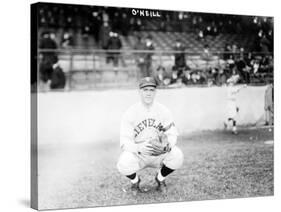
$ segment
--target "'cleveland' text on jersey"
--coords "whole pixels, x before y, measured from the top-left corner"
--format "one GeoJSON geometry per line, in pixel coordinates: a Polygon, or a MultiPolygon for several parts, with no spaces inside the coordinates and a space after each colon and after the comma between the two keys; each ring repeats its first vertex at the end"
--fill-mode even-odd
{"type": "Polygon", "coordinates": [[[159,121],[158,123],[155,119],[151,118],[147,118],[149,119],[146,119],[137,124],[135,128],[134,127],[135,137],[136,137],[145,129],[148,127],[152,127],[159,131],[163,128],[163,126],[159,121]]]}

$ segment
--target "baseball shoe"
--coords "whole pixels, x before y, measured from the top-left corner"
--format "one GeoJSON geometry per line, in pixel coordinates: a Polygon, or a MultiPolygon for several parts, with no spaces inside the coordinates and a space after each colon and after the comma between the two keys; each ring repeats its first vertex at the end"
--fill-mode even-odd
{"type": "Polygon", "coordinates": [[[165,180],[161,181],[158,180],[157,176],[156,174],[155,180],[157,184],[156,190],[160,192],[165,194],[166,192],[167,194],[167,186],[165,182],[165,180]]]}
{"type": "Polygon", "coordinates": [[[238,135],[238,133],[235,129],[234,131],[233,129],[232,134],[237,135],[238,135]]]}
{"type": "Polygon", "coordinates": [[[140,188],[140,181],[141,183],[140,177],[137,183],[133,183],[132,182],[131,189],[133,196],[135,196],[139,193],[142,192],[140,188]]]}

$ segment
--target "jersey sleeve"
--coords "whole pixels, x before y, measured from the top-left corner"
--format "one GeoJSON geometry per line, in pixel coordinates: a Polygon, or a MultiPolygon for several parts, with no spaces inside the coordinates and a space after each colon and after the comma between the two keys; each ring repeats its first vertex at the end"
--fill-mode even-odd
{"type": "Polygon", "coordinates": [[[169,143],[170,143],[171,147],[173,147],[177,142],[178,131],[175,125],[173,117],[170,111],[166,108],[164,108],[163,115],[164,115],[163,119],[163,123],[164,127],[165,128],[169,126],[171,127],[164,133],[167,135],[169,143]]]}
{"type": "Polygon", "coordinates": [[[122,150],[125,150],[131,152],[137,152],[137,146],[134,141],[134,133],[133,120],[132,113],[129,111],[127,111],[123,116],[121,121],[120,132],[120,146],[122,150]]]}

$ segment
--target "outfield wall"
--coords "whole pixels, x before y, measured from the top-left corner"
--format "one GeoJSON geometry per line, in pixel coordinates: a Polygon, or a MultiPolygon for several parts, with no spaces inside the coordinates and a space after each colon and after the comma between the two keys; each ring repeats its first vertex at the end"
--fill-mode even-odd
{"type": "MultiPolygon", "coordinates": [[[[38,94],[38,134],[39,144],[50,143],[58,145],[67,142],[90,142],[109,141],[118,142],[120,121],[122,115],[127,108],[139,99],[138,90],[106,90],[104,91],[51,92],[38,94]]],[[[181,134],[189,133],[189,131],[223,129],[223,122],[226,117],[226,87],[212,87],[210,88],[185,88],[162,90],[157,91],[156,100],[169,108],[174,116],[175,122],[181,134]]],[[[248,87],[240,91],[237,97],[237,104],[240,109],[238,120],[238,125],[243,125],[254,124],[264,117],[264,98],[265,86],[261,87],[248,87]]]]}

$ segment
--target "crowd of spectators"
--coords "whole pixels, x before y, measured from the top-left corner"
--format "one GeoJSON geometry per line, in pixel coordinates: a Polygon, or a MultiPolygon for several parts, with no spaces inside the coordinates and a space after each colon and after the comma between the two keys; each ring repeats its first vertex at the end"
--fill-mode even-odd
{"type": "Polygon", "coordinates": [[[43,90],[64,88],[66,83],[66,78],[64,73],[62,69],[59,64],[59,61],[57,53],[55,50],[59,47],[58,46],[55,39],[55,35],[52,33],[48,32],[44,32],[41,37],[39,41],[39,48],[43,50],[40,54],[41,60],[40,58],[39,69],[39,78],[42,83],[43,87],[44,86],[43,90]]]}
{"type": "MultiPolygon", "coordinates": [[[[226,83],[226,79],[234,73],[240,74],[240,81],[244,83],[250,83],[256,78],[262,81],[265,74],[269,74],[273,72],[273,58],[270,53],[273,52],[273,19],[265,17],[244,16],[217,14],[186,12],[161,11],[161,18],[149,19],[131,15],[131,10],[127,8],[99,7],[94,6],[51,4],[39,4],[38,9],[38,27],[49,31],[43,31],[40,43],[39,48],[44,49],[54,49],[61,48],[68,49],[75,46],[75,32],[81,32],[85,39],[92,36],[100,49],[109,50],[106,54],[106,63],[112,63],[114,67],[119,65],[120,61],[124,64],[124,60],[118,50],[122,49],[122,42],[119,35],[127,36],[131,32],[148,30],[188,32],[192,31],[198,33],[198,39],[203,42],[204,48],[200,56],[203,61],[206,61],[206,69],[202,70],[198,69],[192,69],[186,64],[187,58],[185,52],[187,48],[180,39],[176,40],[172,50],[177,51],[174,55],[174,65],[171,70],[161,65],[155,70],[152,69],[153,63],[152,57],[153,53],[145,51],[155,49],[153,42],[152,37],[142,37],[137,34],[137,40],[134,49],[143,51],[145,52],[135,54],[136,62],[141,77],[154,75],[159,85],[165,86],[199,84],[216,85],[222,85],[226,83]],[[244,48],[232,43],[226,44],[221,60],[220,64],[214,67],[207,64],[212,60],[212,53],[206,40],[207,37],[214,37],[221,33],[248,34],[255,35],[255,44],[249,52],[263,52],[261,55],[246,54],[244,48]],[[58,38],[55,32],[59,29],[63,31],[61,38],[58,38]]],[[[43,52],[40,67],[40,75],[42,82],[49,82],[53,76],[54,70],[59,68],[57,53],[47,52],[43,52]]]]}
{"type": "Polygon", "coordinates": [[[273,58],[272,54],[259,54],[261,53],[254,54],[250,52],[246,53],[244,52],[244,48],[238,46],[234,44],[227,44],[225,50],[224,54],[221,55],[221,58],[217,58],[218,62],[217,65],[212,66],[207,64],[212,59],[212,55],[207,44],[202,51],[200,60],[202,60],[206,62],[205,68],[192,69],[185,63],[188,59],[184,52],[186,48],[177,40],[174,50],[178,50],[174,55],[174,64],[171,70],[161,65],[154,70],[154,77],[160,87],[169,87],[191,85],[206,85],[210,86],[214,85],[218,86],[225,85],[229,77],[233,75],[239,75],[239,79],[238,83],[244,83],[248,84],[253,83],[272,83],[273,79],[273,58]]]}
{"type": "MultiPolygon", "coordinates": [[[[176,40],[173,49],[175,51],[174,56],[174,64],[170,69],[161,65],[154,70],[153,67],[153,53],[148,50],[154,50],[154,46],[152,36],[144,37],[138,36],[134,49],[142,52],[136,52],[134,56],[139,72],[139,77],[154,76],[155,79],[160,87],[192,85],[204,84],[209,86],[214,85],[220,86],[226,84],[227,79],[234,74],[238,74],[240,77],[239,83],[266,82],[266,76],[273,76],[273,56],[270,54],[258,54],[254,55],[250,52],[245,54],[243,47],[240,47],[235,44],[226,44],[224,52],[219,59],[220,63],[214,67],[207,64],[212,61],[212,52],[210,52],[208,45],[205,45],[199,59],[206,62],[206,68],[202,69],[192,69],[187,65],[188,57],[186,54],[186,48],[180,40],[176,40]]],[[[56,88],[63,87],[65,83],[65,80],[62,73],[57,73],[53,70],[60,68],[58,64],[58,57],[56,53],[47,51],[48,52],[42,52],[42,57],[40,65],[40,79],[44,82],[54,82],[54,77],[58,83],[54,83],[49,87],[56,88]],[[62,79],[61,86],[59,80],[62,79]]],[[[57,44],[55,40],[55,36],[51,33],[45,33],[42,34],[39,46],[42,49],[57,49],[57,44]]],[[[111,50],[118,50],[122,48],[122,44],[119,37],[118,33],[110,32],[107,44],[104,48],[111,50]]],[[[117,66],[122,59],[122,55],[117,51],[109,51],[106,55],[106,63],[112,62],[114,66],[117,66]]]]}
{"type": "MultiPolygon", "coordinates": [[[[38,9],[38,24],[40,28],[57,30],[62,29],[70,35],[69,31],[81,32],[84,37],[92,36],[102,49],[105,46],[109,36],[109,32],[112,31],[125,36],[132,32],[139,31],[151,31],[155,30],[160,31],[194,32],[198,33],[198,38],[205,42],[205,38],[209,36],[216,36],[222,33],[245,34],[252,34],[256,35],[256,40],[255,45],[252,50],[257,51],[272,52],[273,48],[273,18],[267,17],[245,16],[232,15],[188,12],[166,11],[161,11],[161,17],[151,19],[132,15],[131,9],[127,8],[105,7],[78,5],[50,4],[39,4],[38,9]]],[[[75,34],[68,36],[75,36],[75,34]]]]}

